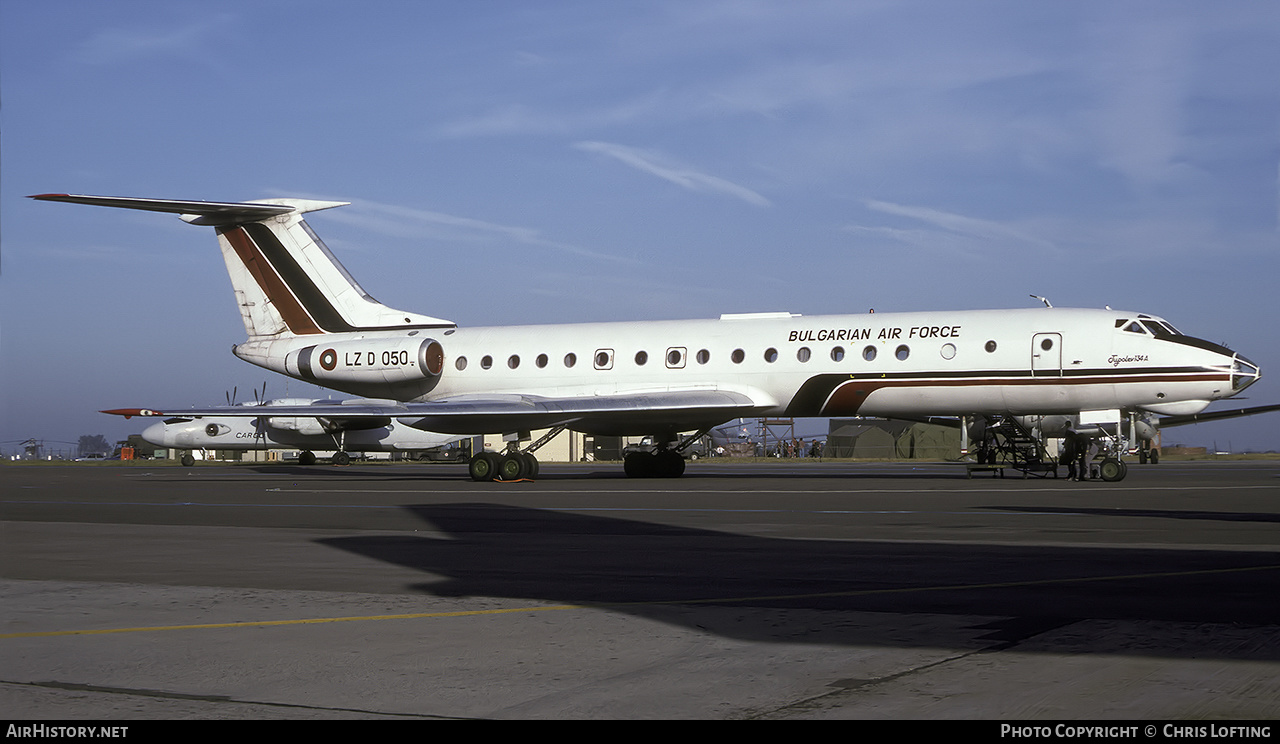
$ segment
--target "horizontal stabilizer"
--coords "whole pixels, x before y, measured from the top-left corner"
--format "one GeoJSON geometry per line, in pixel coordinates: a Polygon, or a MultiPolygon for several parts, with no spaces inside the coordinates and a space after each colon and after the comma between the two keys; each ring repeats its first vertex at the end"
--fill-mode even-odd
{"type": "Polygon", "coordinates": [[[260,221],[275,216],[292,212],[308,212],[345,205],[349,203],[296,199],[272,199],[247,202],[219,202],[122,197],[58,194],[31,195],[31,199],[179,214],[189,223],[201,225],[225,225],[260,221]]]}

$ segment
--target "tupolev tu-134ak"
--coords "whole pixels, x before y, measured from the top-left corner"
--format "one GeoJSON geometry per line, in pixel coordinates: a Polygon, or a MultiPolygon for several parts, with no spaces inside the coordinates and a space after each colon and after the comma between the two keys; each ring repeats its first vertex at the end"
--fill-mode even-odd
{"type": "MultiPolygon", "coordinates": [[[[789,313],[732,314],[706,320],[586,323],[465,328],[441,318],[393,309],[374,300],[341,265],[302,216],[348,203],[283,198],[243,202],[211,202],[44,193],[34,199],[172,213],[216,231],[248,337],[233,354],[265,369],[364,398],[330,406],[276,407],[271,415],[314,417],[335,431],[385,419],[426,431],[460,435],[504,433],[508,451],[473,454],[469,474],[477,480],[525,478],[537,473],[536,449],[565,428],[595,435],[649,435],[660,445],[654,451],[634,453],[624,464],[628,476],[675,476],[684,473],[683,447],[695,439],[678,433],[707,430],[735,418],[860,416],[956,422],[967,450],[973,436],[983,458],[1009,442],[1014,465],[1028,470],[1053,460],[1043,445],[1064,432],[1067,423],[1104,444],[1102,476],[1113,481],[1125,476],[1120,454],[1150,440],[1159,424],[1277,409],[1273,405],[1221,414],[1202,414],[1213,401],[1237,395],[1260,378],[1259,367],[1229,348],[1181,333],[1160,317],[1128,310],[1043,308],[802,316],[789,313]],[[524,446],[531,430],[550,429],[549,435],[524,446]]],[[[149,416],[254,416],[251,405],[184,409],[113,409],[107,413],[149,416]]]]}

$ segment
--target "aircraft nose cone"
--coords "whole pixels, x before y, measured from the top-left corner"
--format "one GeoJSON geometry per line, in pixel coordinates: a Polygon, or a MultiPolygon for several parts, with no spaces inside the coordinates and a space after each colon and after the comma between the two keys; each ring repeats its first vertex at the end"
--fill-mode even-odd
{"type": "Polygon", "coordinates": [[[159,447],[168,447],[173,446],[172,443],[166,435],[168,430],[166,424],[159,422],[151,425],[144,429],[141,435],[144,440],[153,445],[159,447]]]}

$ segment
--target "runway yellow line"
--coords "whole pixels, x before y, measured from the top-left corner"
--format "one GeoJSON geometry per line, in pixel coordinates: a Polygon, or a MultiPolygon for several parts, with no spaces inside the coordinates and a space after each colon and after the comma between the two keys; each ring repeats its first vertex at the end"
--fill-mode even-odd
{"type": "Polygon", "coordinates": [[[717,598],[657,600],[634,602],[592,603],[531,606],[499,609],[358,616],[203,624],[15,633],[0,634],[0,639],[47,637],[184,630],[193,630],[302,625],[346,622],[446,618],[585,609],[604,609],[642,606],[728,604],[752,601],[768,601],[916,593],[925,592],[991,589],[1121,580],[1163,578],[1278,570],[1280,565],[1264,565],[1243,567],[1089,577],[1083,577],[972,584],[791,594],[717,598]]]}
{"type": "Polygon", "coordinates": [[[0,639],[86,635],[183,630],[194,630],[257,627],[302,625],[345,622],[459,617],[574,609],[581,609],[585,605],[556,605],[543,607],[525,607],[485,610],[397,614],[263,621],[242,621],[238,622],[121,628],[14,633],[0,634],[0,639]]]}

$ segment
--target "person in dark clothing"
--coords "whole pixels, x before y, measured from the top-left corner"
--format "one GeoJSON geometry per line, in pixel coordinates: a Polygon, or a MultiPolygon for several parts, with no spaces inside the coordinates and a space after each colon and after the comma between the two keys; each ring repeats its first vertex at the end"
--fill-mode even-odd
{"type": "Polygon", "coordinates": [[[1072,422],[1067,422],[1065,431],[1063,449],[1059,459],[1067,463],[1067,480],[1079,480],[1083,466],[1082,462],[1078,465],[1083,456],[1084,447],[1079,435],[1075,430],[1072,422]]]}

